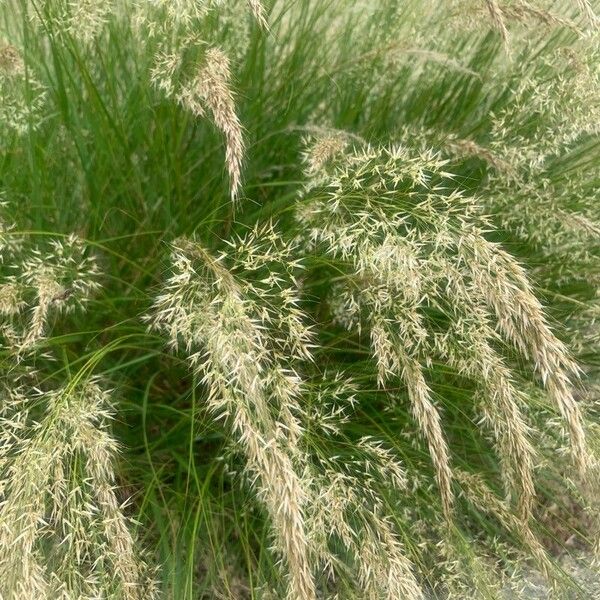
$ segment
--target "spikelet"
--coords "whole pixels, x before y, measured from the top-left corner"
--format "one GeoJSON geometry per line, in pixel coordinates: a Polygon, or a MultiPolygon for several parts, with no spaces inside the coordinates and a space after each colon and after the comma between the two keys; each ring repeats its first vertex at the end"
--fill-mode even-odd
{"type": "MultiPolygon", "coordinates": [[[[295,300],[283,289],[284,278],[266,268],[283,256],[289,256],[290,248],[277,248],[277,241],[268,228],[239,241],[235,246],[239,251],[239,267],[244,274],[244,264],[265,273],[256,285],[233,274],[225,265],[225,256],[213,257],[197,243],[187,240],[177,241],[172,252],[173,272],[162,293],[155,301],[151,325],[167,334],[173,347],[184,346],[192,367],[209,389],[208,403],[216,417],[227,417],[253,477],[252,481],[271,518],[277,547],[284,558],[289,576],[288,598],[313,599],[316,595],[310,562],[305,520],[308,482],[303,481],[294,464],[293,456],[299,456],[298,440],[302,433],[299,415],[298,395],[301,383],[297,374],[285,362],[288,350],[297,355],[306,355],[307,331],[301,327],[296,317],[295,300]],[[263,307],[273,305],[260,296],[263,291],[273,299],[279,295],[278,311],[291,311],[287,317],[276,319],[263,307]],[[279,338],[264,329],[281,324],[279,338]]],[[[294,268],[293,259],[286,268],[294,268]]]]}
{"type": "Polygon", "coordinates": [[[106,428],[111,415],[108,393],[91,380],[48,392],[37,391],[30,397],[15,389],[5,389],[0,409],[3,425],[3,450],[0,459],[0,489],[4,498],[0,511],[0,595],[7,600],[63,598],[87,598],[108,597],[126,600],[143,600],[156,596],[145,580],[145,565],[141,562],[120,503],[117,499],[112,468],[116,445],[106,428]],[[33,409],[40,404],[45,406],[42,420],[34,420],[33,409]]]}
{"type": "Polygon", "coordinates": [[[241,189],[241,175],[244,156],[244,145],[242,127],[236,113],[233,93],[230,86],[231,76],[229,60],[225,54],[217,48],[211,48],[206,51],[204,64],[195,77],[182,88],[178,95],[179,102],[194,114],[198,116],[204,116],[205,108],[209,110],[216,127],[224,134],[226,149],[226,163],[230,179],[230,188],[232,200],[236,200],[241,189]]]}

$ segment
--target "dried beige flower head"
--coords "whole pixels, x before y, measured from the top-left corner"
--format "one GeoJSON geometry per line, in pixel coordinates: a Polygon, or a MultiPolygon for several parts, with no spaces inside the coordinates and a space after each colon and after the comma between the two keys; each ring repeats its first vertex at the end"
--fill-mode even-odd
{"type": "Polygon", "coordinates": [[[528,526],[514,516],[509,507],[503,500],[497,497],[481,477],[475,474],[457,470],[456,477],[461,485],[463,495],[475,506],[481,511],[491,514],[504,527],[514,535],[520,538],[535,560],[538,566],[547,577],[552,578],[554,572],[551,559],[539,541],[528,526]]]}
{"type": "Polygon", "coordinates": [[[495,438],[508,492],[513,492],[523,521],[530,517],[535,491],[533,480],[535,457],[523,411],[524,397],[518,390],[517,378],[498,351],[499,335],[532,361],[549,395],[554,401],[568,426],[574,461],[584,474],[588,461],[582,418],[569,381],[578,373],[566,350],[547,325],[543,310],[522,268],[508,253],[486,239],[485,232],[489,227],[474,199],[449,191],[444,183],[448,161],[429,151],[414,154],[405,147],[378,148],[367,146],[345,153],[316,173],[308,160],[306,189],[297,212],[300,237],[311,251],[321,251],[346,268],[346,286],[338,282],[331,312],[350,329],[368,328],[380,386],[385,388],[390,380],[399,379],[405,384],[411,409],[429,448],[444,510],[449,515],[452,502],[450,454],[441,423],[442,418],[426,380],[426,371],[433,360],[443,360],[477,383],[484,400],[480,409],[495,438]]]}
{"type": "Polygon", "coordinates": [[[226,163],[230,178],[230,187],[232,199],[236,200],[241,188],[241,176],[244,153],[244,144],[241,124],[236,114],[234,98],[231,86],[231,76],[229,60],[225,54],[217,48],[210,48],[205,54],[205,62],[196,76],[179,94],[179,101],[196,115],[203,116],[206,107],[210,112],[216,127],[224,134],[226,147],[226,163]]]}
{"type": "Polygon", "coordinates": [[[16,46],[0,42],[0,96],[3,100],[0,104],[0,125],[20,135],[24,134],[31,129],[35,129],[39,126],[46,99],[45,87],[35,78],[32,72],[26,72],[25,65],[22,54],[16,46]]]}
{"type": "Polygon", "coordinates": [[[103,30],[116,8],[115,0],[69,0],[63,23],[64,30],[77,39],[85,43],[89,43],[95,39],[103,30]]]}
{"type": "Polygon", "coordinates": [[[493,25],[500,35],[504,44],[508,48],[509,46],[509,33],[505,21],[503,11],[499,4],[496,0],[484,0],[490,16],[493,25]]]}
{"type": "Polygon", "coordinates": [[[597,29],[600,25],[600,21],[593,7],[589,0],[577,0],[577,3],[581,11],[586,18],[589,24],[592,28],[597,29]]]}
{"type": "Polygon", "coordinates": [[[16,47],[10,44],[1,43],[0,48],[0,72],[5,76],[23,75],[24,70],[24,63],[20,53],[16,47]]]}
{"type": "Polygon", "coordinates": [[[113,464],[116,445],[107,428],[111,413],[109,396],[94,379],[67,385],[61,389],[45,392],[34,390],[29,394],[10,388],[4,390],[0,403],[2,423],[0,463],[0,489],[3,499],[0,509],[0,595],[7,600],[21,600],[25,598],[89,598],[108,597],[126,600],[144,600],[156,597],[151,582],[146,582],[145,567],[138,554],[114,484],[113,464]],[[40,420],[34,417],[40,405],[45,408],[40,420]]]}
{"type": "Polygon", "coordinates": [[[156,57],[151,73],[151,79],[156,87],[169,97],[175,97],[180,104],[198,117],[204,117],[208,109],[215,126],[224,134],[226,150],[226,164],[229,175],[231,196],[234,201],[241,191],[242,167],[244,156],[244,146],[242,125],[236,113],[234,95],[231,86],[231,76],[229,59],[219,48],[209,48],[204,55],[202,64],[195,75],[181,84],[178,80],[181,67],[181,51],[162,51],[156,57]]]}
{"type": "Polygon", "coordinates": [[[237,257],[232,271],[226,267],[224,254],[215,258],[200,245],[189,240],[181,240],[174,245],[172,256],[172,274],[154,305],[151,325],[167,334],[173,347],[182,346],[188,355],[190,364],[209,388],[208,404],[217,417],[226,417],[243,452],[255,487],[271,518],[277,548],[283,556],[289,572],[288,599],[316,599],[305,520],[308,482],[304,480],[295,465],[294,458],[300,455],[299,439],[303,435],[299,416],[302,412],[298,401],[302,382],[288,358],[307,356],[310,333],[300,322],[295,296],[284,284],[289,283],[295,266],[291,253],[293,247],[280,245],[272,227],[256,230],[232,245],[232,254],[237,257]],[[241,276],[253,272],[262,274],[256,281],[241,276]]]}
{"type": "Polygon", "coordinates": [[[406,557],[404,548],[398,539],[391,520],[382,513],[381,500],[374,493],[367,474],[346,474],[345,466],[336,461],[328,461],[319,465],[319,472],[315,477],[316,496],[313,502],[314,507],[309,520],[311,536],[317,542],[316,556],[328,573],[335,573],[336,559],[329,549],[329,539],[338,538],[343,544],[355,556],[360,598],[405,598],[409,600],[421,600],[424,596],[413,570],[413,565],[406,557]]]}
{"type": "MultiPolygon", "coordinates": [[[[507,52],[518,47],[517,42],[512,43],[511,34],[513,29],[521,29],[535,27],[547,29],[566,28],[580,36],[584,36],[583,28],[571,18],[569,3],[556,3],[530,2],[526,0],[484,0],[480,2],[473,2],[469,0],[453,0],[450,4],[453,8],[450,17],[457,27],[464,31],[465,26],[477,29],[490,23],[500,36],[507,52]]],[[[580,7],[586,15],[586,20],[593,27],[593,20],[590,19],[591,7],[584,8],[587,0],[577,1],[580,7]]],[[[516,31],[515,39],[519,38],[520,31],[516,31]]]]}
{"type": "Polygon", "coordinates": [[[29,246],[23,242],[13,259],[12,269],[14,272],[6,276],[2,284],[3,308],[3,331],[9,345],[20,353],[31,352],[38,342],[44,338],[50,315],[58,313],[68,313],[86,304],[99,288],[99,279],[100,271],[96,259],[88,250],[87,244],[74,234],[63,239],[51,240],[46,248],[39,246],[29,246]],[[26,307],[30,308],[30,318],[23,314],[26,307]]]}
{"type": "Polygon", "coordinates": [[[261,1],[262,0],[247,0],[247,3],[254,17],[259,25],[264,29],[268,29],[268,24],[265,9],[261,1]]]}
{"type": "MultiPolygon", "coordinates": [[[[261,0],[209,0],[137,0],[134,6],[134,18],[138,23],[142,23],[154,31],[159,28],[166,26],[173,31],[190,31],[212,12],[225,10],[231,5],[245,4],[244,10],[249,11],[259,25],[265,29],[268,29],[266,10],[261,0]]],[[[236,9],[236,17],[241,20],[243,18],[242,9],[236,9]]]]}

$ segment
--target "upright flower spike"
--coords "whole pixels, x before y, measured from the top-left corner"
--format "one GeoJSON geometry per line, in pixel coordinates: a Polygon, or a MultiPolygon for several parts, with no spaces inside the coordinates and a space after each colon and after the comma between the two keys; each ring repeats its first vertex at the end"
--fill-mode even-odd
{"type": "Polygon", "coordinates": [[[288,351],[305,356],[308,333],[300,325],[295,315],[295,303],[284,288],[285,273],[270,272],[268,266],[289,255],[289,248],[279,247],[271,229],[255,231],[235,244],[233,252],[240,259],[234,263],[234,273],[227,268],[224,254],[216,258],[198,244],[189,240],[180,240],[174,246],[172,254],[172,274],[155,302],[151,322],[153,327],[168,334],[172,347],[182,346],[188,354],[190,364],[208,388],[208,404],[217,417],[227,417],[237,442],[242,449],[259,495],[271,519],[277,548],[283,556],[289,576],[288,599],[314,600],[316,595],[310,560],[310,544],[307,537],[305,512],[310,482],[304,480],[295,465],[294,457],[301,458],[301,450],[298,444],[303,429],[298,417],[302,412],[298,402],[301,380],[291,365],[285,364],[288,351]],[[265,276],[255,284],[235,273],[236,266],[243,273],[247,266],[265,276]],[[275,325],[280,334],[271,336],[268,330],[275,325]]]}

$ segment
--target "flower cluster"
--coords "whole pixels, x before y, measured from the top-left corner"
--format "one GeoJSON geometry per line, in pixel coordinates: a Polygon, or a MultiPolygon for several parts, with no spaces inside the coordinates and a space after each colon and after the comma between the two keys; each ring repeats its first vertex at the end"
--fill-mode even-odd
{"type": "MultiPolygon", "coordinates": [[[[525,397],[519,390],[519,378],[500,348],[507,343],[529,359],[568,427],[574,463],[585,473],[589,460],[580,412],[570,383],[579,375],[563,344],[554,335],[522,267],[498,245],[487,240],[486,233],[489,227],[476,201],[454,190],[448,183],[447,160],[431,152],[416,154],[401,146],[377,148],[368,146],[341,153],[315,173],[309,150],[306,158],[308,183],[297,211],[299,235],[310,252],[324,252],[346,275],[337,282],[330,306],[335,319],[351,331],[368,330],[381,388],[397,378],[406,386],[410,407],[428,445],[446,514],[451,513],[452,497],[450,451],[443,432],[441,408],[427,384],[427,371],[435,360],[445,362],[479,385],[483,423],[488,425],[494,434],[508,492],[514,490],[521,515],[526,522],[530,516],[535,492],[533,479],[534,455],[524,414],[525,397]]],[[[314,144],[318,151],[323,142],[314,144]]]]}
{"type": "Polygon", "coordinates": [[[27,598],[95,598],[109,596],[132,600],[152,599],[156,592],[145,584],[144,566],[137,553],[114,481],[113,463],[117,447],[107,428],[112,414],[109,394],[92,379],[54,390],[15,388],[13,381],[5,382],[0,403],[1,434],[0,457],[0,595],[8,600],[27,598]]]}

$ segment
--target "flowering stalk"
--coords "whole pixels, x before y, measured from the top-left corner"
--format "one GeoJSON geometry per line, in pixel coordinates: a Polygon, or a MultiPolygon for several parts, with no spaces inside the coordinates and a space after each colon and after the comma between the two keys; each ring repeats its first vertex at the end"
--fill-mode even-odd
{"type": "MultiPolygon", "coordinates": [[[[284,557],[290,577],[288,597],[309,600],[317,597],[311,568],[305,518],[308,482],[303,480],[294,463],[294,457],[301,456],[299,440],[303,430],[297,416],[300,412],[298,395],[301,383],[298,374],[282,362],[285,356],[284,348],[296,349],[296,353],[306,354],[307,332],[296,326],[294,299],[287,298],[287,291],[281,288],[280,310],[289,307],[288,316],[279,321],[292,325],[280,340],[269,336],[264,327],[275,325],[273,317],[252,298],[259,292],[249,281],[243,283],[226,268],[223,256],[214,258],[198,244],[189,240],[181,240],[174,245],[172,255],[173,273],[154,305],[151,325],[167,334],[173,347],[184,346],[191,366],[208,388],[208,404],[216,417],[228,419],[237,442],[242,448],[260,498],[266,507],[272,522],[277,547],[284,557]],[[280,352],[270,349],[273,342],[280,352]]],[[[269,230],[257,231],[253,234],[260,243],[266,240],[262,251],[254,249],[251,239],[241,240],[237,246],[255,268],[262,262],[277,259],[277,252],[288,255],[288,248],[276,250],[268,240],[269,230]]],[[[274,290],[282,285],[274,274],[265,281],[274,290]]]]}

